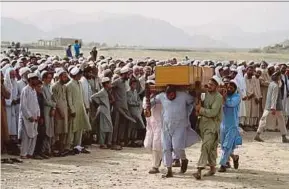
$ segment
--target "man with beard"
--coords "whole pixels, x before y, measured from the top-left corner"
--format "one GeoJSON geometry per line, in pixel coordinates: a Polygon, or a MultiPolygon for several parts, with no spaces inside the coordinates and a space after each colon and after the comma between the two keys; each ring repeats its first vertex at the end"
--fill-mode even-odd
{"type": "Polygon", "coordinates": [[[281,90],[281,96],[282,100],[283,112],[285,120],[285,124],[288,118],[289,112],[288,102],[289,98],[289,81],[287,75],[286,77],[286,72],[287,66],[284,64],[282,64],[281,67],[281,83],[282,81],[281,90]]]}
{"type": "Polygon", "coordinates": [[[206,92],[204,101],[203,106],[199,103],[196,107],[196,111],[199,116],[201,116],[199,127],[200,127],[200,132],[202,140],[201,154],[199,159],[198,164],[197,172],[192,175],[198,180],[200,180],[202,176],[202,171],[207,165],[209,162],[210,170],[203,176],[212,176],[215,174],[216,170],[217,148],[219,140],[219,134],[220,126],[222,119],[222,107],[223,99],[222,95],[218,91],[218,87],[221,83],[218,77],[213,76],[210,80],[208,84],[208,92],[206,92]]]}
{"type": "Polygon", "coordinates": [[[154,106],[156,104],[162,104],[162,125],[161,136],[163,152],[163,158],[164,166],[167,167],[167,173],[162,177],[166,178],[173,177],[172,166],[173,162],[172,151],[176,159],[181,159],[181,173],[187,172],[188,160],[185,153],[185,148],[190,146],[196,142],[197,142],[199,138],[197,134],[191,129],[190,125],[189,116],[193,109],[193,97],[185,92],[178,92],[174,86],[167,86],[166,91],[157,95],[155,98],[151,99],[151,106],[154,106]]]}
{"type": "Polygon", "coordinates": [[[256,136],[255,136],[254,140],[258,141],[259,142],[264,142],[260,137],[261,133],[263,132],[267,125],[269,120],[274,120],[270,123],[272,123],[276,124],[276,120],[277,118],[279,128],[282,136],[282,142],[285,143],[289,143],[289,139],[286,137],[287,131],[285,125],[285,120],[282,111],[283,109],[282,104],[281,89],[280,91],[281,83],[281,74],[280,72],[276,72],[272,75],[270,84],[268,90],[265,109],[263,115],[260,120],[259,125],[256,136]]]}
{"type": "MultiPolygon", "coordinates": [[[[268,88],[269,85],[271,80],[271,76],[274,72],[275,71],[274,66],[273,64],[272,66],[272,64],[268,66],[266,63],[262,63],[261,66],[262,73],[260,81],[261,83],[261,92],[263,97],[262,102],[262,109],[266,108],[265,107],[267,94],[268,88]]],[[[261,113],[263,113],[262,111],[261,113]]]]}
{"type": "MultiPolygon", "coordinates": [[[[91,119],[90,104],[91,104],[90,97],[93,95],[90,83],[89,82],[89,81],[92,77],[93,71],[92,73],[92,68],[88,66],[89,67],[84,68],[84,73],[80,81],[82,88],[82,92],[87,115],[88,115],[90,122],[90,124],[92,124],[91,119]]],[[[91,145],[92,143],[92,139],[91,134],[87,132],[88,133],[83,133],[83,139],[82,139],[85,145],[91,145]]]]}
{"type": "Polygon", "coordinates": [[[56,104],[53,98],[52,99],[51,82],[53,77],[53,73],[51,72],[43,71],[41,74],[41,78],[43,82],[42,90],[44,105],[44,123],[46,130],[43,143],[43,153],[47,154],[49,156],[53,155],[52,154],[52,143],[54,136],[54,117],[56,108],[56,104]]]}
{"type": "Polygon", "coordinates": [[[149,76],[151,75],[152,69],[150,66],[146,66],[143,68],[144,74],[145,75],[143,75],[139,78],[140,84],[142,88],[142,90],[145,90],[145,84],[148,79],[149,76]]]}
{"type": "MultiPolygon", "coordinates": [[[[89,83],[91,88],[92,94],[98,93],[102,88],[102,85],[100,77],[98,75],[98,69],[93,62],[90,62],[89,65],[91,67],[92,71],[91,77],[88,80],[89,83]]],[[[96,143],[97,141],[97,135],[95,135],[99,132],[98,129],[99,128],[97,122],[95,122],[95,116],[97,112],[98,105],[91,101],[90,106],[90,113],[89,117],[92,129],[91,132],[91,139],[92,143],[96,143]]]]}
{"type": "Polygon", "coordinates": [[[98,52],[95,46],[94,46],[90,53],[92,61],[96,61],[97,59],[98,52]]]}
{"type": "Polygon", "coordinates": [[[39,81],[38,80],[37,74],[33,73],[29,73],[31,74],[28,74],[28,84],[23,90],[21,94],[20,101],[20,123],[22,128],[21,133],[21,147],[20,157],[23,159],[32,158],[34,153],[34,150],[36,143],[38,132],[37,130],[38,126],[38,122],[40,115],[40,111],[39,104],[37,99],[37,95],[35,89],[34,89],[39,81]]]}
{"type": "Polygon", "coordinates": [[[133,70],[132,79],[134,78],[135,81],[137,86],[136,85],[136,90],[138,94],[142,93],[143,91],[141,87],[139,79],[140,79],[140,67],[136,65],[134,67],[133,65],[133,70]]]}
{"type": "MultiPolygon", "coordinates": [[[[260,68],[256,68],[256,71],[253,77],[255,78],[256,86],[255,84],[257,94],[258,94],[259,98],[257,98],[258,102],[258,111],[257,109],[255,113],[257,113],[256,115],[260,116],[257,118],[261,118],[263,112],[262,105],[262,99],[263,99],[261,87],[261,83],[262,77],[261,78],[262,73],[262,69],[260,68]]],[[[255,111],[254,109],[253,112],[255,111]]]]}
{"type": "Polygon", "coordinates": [[[113,122],[114,124],[112,145],[112,149],[116,150],[120,150],[123,149],[119,146],[119,144],[124,147],[126,138],[125,137],[125,132],[126,132],[129,121],[136,122],[129,113],[127,101],[126,86],[126,81],[127,81],[129,77],[128,72],[129,74],[129,68],[125,67],[123,67],[120,72],[120,78],[119,78],[112,82],[112,89],[113,95],[115,99],[114,105],[113,116],[113,122]]]}
{"type": "Polygon", "coordinates": [[[237,91],[237,85],[235,81],[231,80],[228,85],[227,90],[227,94],[224,95],[224,102],[223,111],[225,116],[223,117],[221,126],[220,131],[220,141],[221,145],[222,153],[220,160],[220,167],[219,172],[226,172],[226,168],[229,157],[231,156],[233,160],[235,169],[238,169],[239,163],[239,156],[233,154],[234,150],[235,149],[237,145],[241,145],[242,143],[242,139],[239,132],[238,128],[239,120],[238,113],[239,113],[240,95],[237,91]]]}
{"type": "Polygon", "coordinates": [[[71,79],[67,84],[67,97],[69,116],[68,121],[69,119],[69,126],[68,130],[69,130],[68,136],[70,144],[74,147],[76,153],[82,152],[85,153],[89,152],[85,149],[81,147],[82,139],[82,132],[91,130],[91,127],[88,116],[85,109],[84,100],[82,92],[82,87],[80,81],[80,80],[82,76],[82,72],[78,67],[74,67],[70,72],[71,79]]]}
{"type": "Polygon", "coordinates": [[[253,77],[254,73],[254,69],[252,65],[247,68],[247,72],[245,76],[246,88],[246,93],[247,99],[245,102],[246,112],[245,116],[244,125],[249,127],[250,130],[254,130],[254,127],[257,126],[259,117],[259,106],[261,95],[260,87],[257,87],[256,79],[257,78],[253,77]]]}
{"type": "Polygon", "coordinates": [[[53,98],[56,104],[55,118],[54,123],[55,121],[55,135],[59,142],[59,154],[60,156],[64,156],[68,153],[70,148],[68,144],[69,144],[67,140],[68,128],[68,116],[67,97],[67,93],[66,84],[68,80],[68,76],[66,71],[63,69],[59,69],[56,74],[59,76],[59,80],[55,83],[52,86],[52,88],[53,98]]]}

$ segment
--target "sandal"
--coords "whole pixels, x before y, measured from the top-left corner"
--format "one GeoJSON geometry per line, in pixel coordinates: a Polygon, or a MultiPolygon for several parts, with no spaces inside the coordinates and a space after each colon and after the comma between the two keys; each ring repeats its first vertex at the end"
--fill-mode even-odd
{"type": "Polygon", "coordinates": [[[122,147],[117,145],[113,145],[111,148],[111,150],[122,150],[122,147]]]}
{"type": "Polygon", "coordinates": [[[100,145],[100,149],[107,149],[109,148],[105,145],[100,145]]]}
{"type": "Polygon", "coordinates": [[[17,158],[11,158],[9,159],[16,163],[23,163],[23,161],[17,158]]]}
{"type": "Polygon", "coordinates": [[[195,173],[193,173],[193,176],[196,178],[194,179],[201,180],[201,174],[197,172],[195,173]]]}
{"type": "Polygon", "coordinates": [[[1,163],[6,164],[14,164],[14,163],[11,159],[7,158],[3,158],[5,159],[1,159],[1,163]]]}
{"type": "Polygon", "coordinates": [[[215,172],[209,171],[202,176],[207,177],[215,175],[215,172]]]}

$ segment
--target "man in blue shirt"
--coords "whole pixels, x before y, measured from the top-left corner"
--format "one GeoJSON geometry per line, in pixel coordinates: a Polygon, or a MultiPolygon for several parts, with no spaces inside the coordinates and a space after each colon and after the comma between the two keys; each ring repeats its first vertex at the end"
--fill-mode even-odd
{"type": "Polygon", "coordinates": [[[66,50],[66,57],[71,58],[72,58],[71,45],[69,44],[66,50]]]}
{"type": "Polygon", "coordinates": [[[78,58],[80,54],[81,43],[80,45],[78,42],[78,40],[75,40],[74,49],[75,53],[75,57],[78,58]]]}

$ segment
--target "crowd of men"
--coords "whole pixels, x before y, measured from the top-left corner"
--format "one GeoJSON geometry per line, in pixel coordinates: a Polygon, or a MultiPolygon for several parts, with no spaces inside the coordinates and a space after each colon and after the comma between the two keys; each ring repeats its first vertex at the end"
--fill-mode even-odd
{"type": "MultiPolygon", "coordinates": [[[[90,153],[85,147],[95,142],[102,149],[120,150],[124,147],[140,147],[144,146],[152,150],[152,162],[153,166],[149,173],[157,173],[162,161],[167,168],[167,172],[163,177],[172,177],[172,167],[181,167],[181,172],[186,173],[188,162],[185,152],[185,148],[197,142],[199,137],[203,140],[197,172],[193,174],[196,179],[201,179],[201,172],[207,165],[211,169],[203,176],[210,176],[216,173],[217,146],[220,142],[222,151],[219,172],[225,172],[230,166],[230,156],[237,170],[239,163],[239,156],[234,154],[234,149],[243,142],[239,131],[239,126],[246,130],[257,130],[255,141],[263,142],[260,136],[266,127],[274,130],[279,128],[284,143],[288,143],[287,135],[289,108],[289,65],[284,63],[277,63],[236,61],[216,61],[206,60],[202,61],[186,59],[178,62],[175,58],[167,61],[159,61],[148,58],[137,61],[130,58],[126,60],[114,59],[96,55],[85,58],[77,50],[78,55],[74,59],[70,53],[68,57],[61,59],[57,56],[42,55],[37,53],[33,55],[24,55],[6,54],[1,60],[1,153],[20,154],[21,159],[47,159],[54,156],[60,157],[82,153],[90,153]],[[148,102],[145,96],[145,86],[155,84],[155,78],[154,71],[156,66],[204,66],[214,68],[214,75],[211,79],[202,93],[200,99],[194,94],[178,91],[175,86],[168,86],[164,92],[151,94],[151,100],[148,102]],[[145,117],[143,110],[151,110],[151,117],[145,117]],[[221,86],[226,92],[218,92],[221,86]]],[[[75,45],[78,50],[81,46],[75,45]]]]}

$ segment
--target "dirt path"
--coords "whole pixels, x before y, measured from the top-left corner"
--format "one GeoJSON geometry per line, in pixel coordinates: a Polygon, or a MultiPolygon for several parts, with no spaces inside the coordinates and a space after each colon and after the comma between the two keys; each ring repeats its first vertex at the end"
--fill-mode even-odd
{"type": "MultiPolygon", "coordinates": [[[[205,178],[201,181],[196,181],[192,176],[197,161],[200,153],[200,144],[195,145],[186,150],[189,161],[189,165],[188,172],[183,175],[178,174],[179,168],[174,168],[175,177],[170,179],[162,179],[161,174],[155,175],[150,175],[147,173],[151,165],[150,161],[151,157],[150,153],[144,149],[131,149],[127,148],[121,151],[101,150],[95,147],[90,148],[92,153],[88,155],[84,154],[59,158],[55,158],[48,160],[27,160],[22,164],[16,164],[10,165],[6,164],[2,164],[1,171],[1,188],[6,189],[18,188],[24,189],[41,188],[45,189],[72,188],[83,189],[87,188],[96,189],[100,188],[149,189],[161,189],[178,188],[182,189],[189,188],[209,189],[213,188],[234,189],[244,188],[251,189],[255,188],[272,189],[289,189],[289,144],[282,144],[280,134],[278,133],[267,133],[263,136],[266,141],[265,143],[252,142],[253,133],[247,133],[244,137],[244,145],[235,151],[240,155],[240,166],[239,170],[230,170],[226,173],[221,174],[217,172],[216,176],[209,178],[205,178]]],[[[161,172],[166,171],[162,166],[161,172]]]]}

